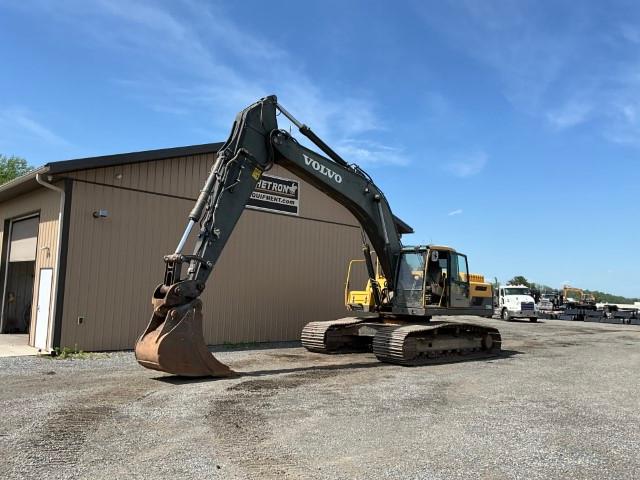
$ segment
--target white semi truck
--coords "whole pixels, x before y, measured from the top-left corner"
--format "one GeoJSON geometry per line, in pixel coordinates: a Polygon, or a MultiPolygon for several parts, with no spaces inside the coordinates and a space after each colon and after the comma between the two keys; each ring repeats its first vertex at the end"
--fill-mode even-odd
{"type": "Polygon", "coordinates": [[[532,322],[536,322],[539,316],[538,308],[529,290],[529,288],[523,285],[508,285],[498,287],[497,303],[496,308],[497,312],[503,320],[507,321],[514,318],[527,318],[532,322]]]}

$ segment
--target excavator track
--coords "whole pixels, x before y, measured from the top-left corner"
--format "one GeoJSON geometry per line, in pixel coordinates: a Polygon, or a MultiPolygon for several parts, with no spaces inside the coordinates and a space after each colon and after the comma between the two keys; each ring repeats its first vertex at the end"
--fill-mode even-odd
{"type": "Polygon", "coordinates": [[[303,329],[301,335],[301,341],[303,346],[309,351],[321,353],[340,353],[365,351],[368,349],[363,344],[362,337],[358,337],[354,332],[354,327],[365,321],[362,319],[349,317],[330,321],[320,321],[308,323],[303,329]]]}
{"type": "Polygon", "coordinates": [[[434,322],[430,324],[418,325],[390,326],[379,329],[373,340],[373,352],[380,361],[409,366],[414,366],[487,357],[498,355],[501,349],[501,336],[497,329],[470,324],[446,322],[439,323],[434,322]]]}

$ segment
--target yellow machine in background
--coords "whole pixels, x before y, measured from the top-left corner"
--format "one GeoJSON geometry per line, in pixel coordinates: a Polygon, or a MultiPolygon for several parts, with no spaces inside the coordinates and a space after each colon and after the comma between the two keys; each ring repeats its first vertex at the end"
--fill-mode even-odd
{"type": "Polygon", "coordinates": [[[493,285],[490,283],[485,281],[484,275],[472,273],[469,276],[471,303],[472,306],[484,306],[488,311],[486,317],[490,319],[493,315],[494,305],[494,296],[493,285]]]}
{"type": "MultiPolygon", "coordinates": [[[[354,268],[357,264],[364,264],[365,260],[355,259],[349,262],[344,291],[344,302],[348,310],[355,311],[373,312],[375,308],[373,289],[371,279],[367,279],[363,290],[352,290],[353,277],[357,275],[354,268]]],[[[489,318],[493,315],[493,285],[485,281],[484,275],[473,273],[466,274],[460,271],[460,280],[468,284],[469,307],[483,307],[487,315],[482,315],[489,318]]],[[[376,260],[375,280],[380,287],[383,299],[387,298],[388,292],[385,278],[380,271],[379,265],[376,260]]],[[[442,308],[450,307],[446,295],[441,295],[434,306],[442,308]]],[[[447,272],[443,272],[443,289],[446,294],[447,287],[447,272]]],[[[417,279],[423,276],[424,272],[420,271],[413,272],[417,279]]],[[[432,247],[436,249],[454,251],[448,247],[432,247]]]]}
{"type": "Polygon", "coordinates": [[[568,304],[566,303],[582,304],[595,305],[596,301],[594,295],[590,293],[586,293],[583,289],[572,287],[565,285],[562,291],[563,303],[568,304]],[[571,295],[576,294],[575,298],[571,295]]]}
{"type": "MultiPolygon", "coordinates": [[[[354,272],[353,267],[357,264],[364,264],[366,260],[360,259],[354,259],[349,262],[344,292],[345,304],[348,310],[373,311],[374,307],[374,303],[373,290],[370,278],[366,283],[364,290],[350,290],[351,286],[351,279],[354,272]]],[[[376,282],[381,286],[384,294],[386,288],[386,278],[381,274],[378,262],[376,260],[376,282]]]]}

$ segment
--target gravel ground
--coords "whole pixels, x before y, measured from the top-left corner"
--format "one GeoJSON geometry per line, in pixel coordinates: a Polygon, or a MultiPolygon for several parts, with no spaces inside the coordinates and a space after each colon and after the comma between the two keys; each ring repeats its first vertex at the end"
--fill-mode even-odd
{"type": "Polygon", "coordinates": [[[505,355],[494,359],[409,368],[379,363],[371,354],[325,356],[308,352],[294,344],[273,345],[269,348],[216,353],[217,357],[245,375],[229,380],[183,380],[139,368],[131,353],[99,354],[86,359],[60,360],[32,357],[0,358],[0,478],[15,479],[213,478],[414,479],[482,478],[491,479],[585,478],[640,479],[640,327],[546,320],[536,324],[464,318],[500,328],[505,355]]]}

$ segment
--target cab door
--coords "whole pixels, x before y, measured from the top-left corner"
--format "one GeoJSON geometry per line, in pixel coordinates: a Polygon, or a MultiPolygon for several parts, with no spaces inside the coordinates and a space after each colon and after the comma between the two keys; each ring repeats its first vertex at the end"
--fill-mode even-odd
{"type": "Polygon", "coordinates": [[[456,252],[451,252],[450,285],[450,307],[470,307],[470,290],[468,268],[467,259],[466,255],[460,254],[456,252]]]}
{"type": "Polygon", "coordinates": [[[419,251],[414,252],[403,252],[399,264],[394,301],[395,306],[410,308],[422,308],[424,299],[424,282],[425,262],[424,253],[419,251]]]}

